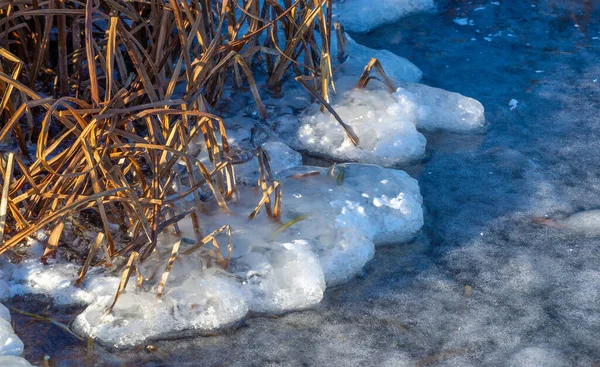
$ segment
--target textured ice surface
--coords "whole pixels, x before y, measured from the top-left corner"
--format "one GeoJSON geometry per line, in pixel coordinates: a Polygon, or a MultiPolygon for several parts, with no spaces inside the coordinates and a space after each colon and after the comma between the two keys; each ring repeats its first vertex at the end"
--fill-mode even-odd
{"type": "Polygon", "coordinates": [[[418,129],[429,130],[439,130],[461,132],[473,131],[479,129],[485,125],[484,107],[480,102],[472,98],[464,96],[458,93],[447,91],[443,89],[431,87],[423,84],[411,83],[402,83],[396,95],[411,95],[416,105],[416,125],[418,129]]]}
{"type": "Polygon", "coordinates": [[[112,296],[102,297],[87,308],[75,321],[73,327],[78,332],[96,337],[106,344],[117,346],[139,344],[148,337],[174,332],[192,329],[203,330],[210,330],[230,324],[243,318],[248,310],[244,290],[235,280],[212,269],[204,272],[188,273],[185,279],[175,283],[173,287],[168,288],[161,301],[156,301],[154,292],[136,292],[132,285],[120,298],[111,314],[104,316],[106,308],[112,300],[112,296]]]}
{"type": "MultiPolygon", "coordinates": [[[[118,274],[101,274],[101,269],[92,269],[80,288],[73,286],[77,271],[76,265],[60,262],[44,266],[34,259],[23,261],[20,265],[4,264],[4,270],[11,273],[12,294],[45,294],[55,298],[58,304],[84,303],[90,305],[75,320],[73,327],[79,333],[96,337],[105,344],[119,347],[142,343],[147,338],[169,335],[191,330],[202,332],[228,326],[244,318],[248,312],[272,314],[309,308],[320,302],[326,286],[346,282],[361,272],[366,263],[373,258],[376,244],[403,243],[415,237],[423,225],[422,200],[417,182],[404,172],[366,164],[339,164],[329,168],[300,166],[281,171],[283,200],[282,223],[293,223],[284,228],[268,219],[264,212],[249,223],[247,217],[262,195],[253,187],[240,187],[241,200],[231,203],[232,215],[219,214],[199,217],[206,234],[226,224],[231,225],[233,245],[232,260],[227,272],[215,267],[204,251],[178,257],[169,276],[165,293],[159,301],[155,296],[160,276],[175,240],[171,235],[161,235],[156,253],[146,261],[140,271],[146,280],[142,290],[137,289],[133,278],[109,315],[105,315],[105,310],[112,301],[119,281],[118,274]]],[[[277,154],[282,161],[298,163],[297,154],[281,143],[268,143],[263,145],[269,154],[277,154]]],[[[180,253],[188,249],[195,236],[190,218],[186,218],[179,223],[183,238],[180,253]]],[[[219,238],[222,253],[226,257],[226,239],[223,234],[219,238]]],[[[30,252],[38,253],[35,246],[30,252]]]]}
{"type": "Polygon", "coordinates": [[[422,134],[418,132],[415,125],[416,107],[412,99],[401,97],[397,98],[386,90],[376,89],[372,90],[354,90],[344,93],[332,105],[344,122],[349,125],[360,140],[359,145],[354,146],[337,120],[329,112],[321,113],[316,106],[302,118],[289,115],[278,119],[275,128],[282,138],[293,147],[317,155],[341,161],[351,161],[391,166],[408,163],[421,158],[425,151],[426,140],[422,134]]]}
{"type": "Polygon", "coordinates": [[[22,354],[24,346],[22,342],[14,333],[12,326],[10,322],[11,318],[7,308],[0,303],[0,355],[5,355],[18,356],[22,354]]]}
{"type": "Polygon", "coordinates": [[[402,17],[417,12],[433,10],[435,6],[433,0],[383,0],[375,2],[368,0],[346,0],[335,4],[334,13],[338,15],[341,22],[349,31],[356,32],[367,32],[382,25],[396,21],[402,17]]]}
{"type": "Polygon", "coordinates": [[[348,137],[345,131],[335,117],[328,112],[320,113],[316,105],[306,111],[305,115],[299,118],[293,115],[285,115],[274,120],[271,126],[292,148],[338,161],[350,161],[379,164],[386,167],[404,165],[417,161],[425,155],[426,138],[416,129],[466,132],[481,129],[485,124],[484,107],[474,99],[440,89],[414,83],[402,83],[394,94],[378,86],[362,90],[352,89],[333,98],[333,108],[359,138],[359,143],[356,147],[348,137]]]}

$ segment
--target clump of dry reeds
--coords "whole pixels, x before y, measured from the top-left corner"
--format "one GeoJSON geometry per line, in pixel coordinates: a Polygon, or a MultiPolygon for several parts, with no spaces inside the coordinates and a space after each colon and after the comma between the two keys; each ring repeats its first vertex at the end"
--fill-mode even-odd
{"type": "MultiPolygon", "coordinates": [[[[117,259],[125,266],[118,298],[135,266],[149,257],[156,247],[158,234],[170,228],[177,230],[177,222],[190,215],[197,235],[195,249],[211,242],[217,248],[216,234],[231,231],[227,226],[208,235],[204,235],[198,215],[215,202],[221,210],[228,212],[228,201],[235,193],[234,160],[231,156],[223,121],[211,112],[225,89],[234,86],[248,88],[261,115],[267,117],[255,77],[257,70],[265,76],[267,90],[275,96],[281,93],[282,82],[293,77],[337,117],[328,103],[328,94],[333,85],[329,47],[332,27],[332,4],[331,0],[93,0],[0,0],[0,123],[2,194],[0,201],[0,254],[14,248],[40,229],[48,229],[50,233],[42,260],[55,255],[67,223],[83,211],[95,211],[103,229],[92,243],[80,275],[81,282],[97,251],[103,253],[102,265],[109,266],[117,259]],[[203,141],[211,163],[205,165],[190,150],[190,143],[199,138],[203,141]],[[180,199],[194,194],[195,206],[179,206],[180,199]],[[128,233],[127,241],[114,240],[117,231],[128,233]],[[174,170],[175,164],[183,164],[185,170],[174,170]]],[[[258,149],[262,177],[258,185],[264,194],[251,218],[264,206],[268,215],[277,222],[280,214],[279,184],[270,177],[266,155],[258,149]]],[[[179,246],[174,246],[159,288],[160,295],[179,246]]],[[[372,64],[361,78],[364,85],[368,82],[370,69],[381,65],[372,64]]],[[[352,142],[358,140],[338,116],[352,142]]],[[[216,259],[225,268],[229,259],[216,259]]]]}

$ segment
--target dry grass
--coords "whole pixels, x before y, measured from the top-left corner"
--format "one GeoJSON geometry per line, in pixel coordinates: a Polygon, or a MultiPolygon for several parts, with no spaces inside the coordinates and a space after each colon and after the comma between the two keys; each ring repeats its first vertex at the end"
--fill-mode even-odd
{"type": "MultiPolygon", "coordinates": [[[[74,0],[0,0],[0,141],[4,143],[0,173],[3,178],[0,205],[0,254],[13,249],[42,228],[50,232],[42,261],[55,255],[67,223],[84,211],[95,211],[103,229],[91,246],[78,281],[83,279],[97,250],[103,252],[103,265],[121,264],[124,268],[122,281],[115,302],[137,265],[153,253],[160,233],[169,229],[177,232],[177,222],[190,215],[197,235],[196,245],[182,256],[211,242],[221,256],[215,233],[205,236],[198,214],[207,211],[215,201],[222,212],[228,212],[228,203],[235,195],[234,159],[231,155],[223,122],[219,117],[210,113],[226,87],[249,88],[260,115],[267,118],[255,77],[257,71],[266,76],[266,86],[272,95],[280,95],[283,81],[294,77],[316,98],[339,119],[353,142],[359,141],[328,104],[330,90],[334,90],[329,48],[332,26],[331,0],[265,0],[185,0],[101,0],[82,2],[74,0]],[[203,139],[211,162],[205,166],[190,150],[190,141],[203,139]],[[180,205],[181,199],[192,193],[196,204],[192,207],[180,205]],[[119,232],[129,234],[129,241],[116,241],[119,232]],[[181,162],[185,168],[184,172],[173,168],[181,162]]],[[[250,219],[264,206],[267,215],[279,222],[281,210],[280,186],[270,175],[266,155],[258,149],[262,178],[258,183],[263,195],[250,219]]],[[[179,247],[177,243],[165,269],[159,289],[160,296],[179,247]]],[[[381,69],[379,63],[372,63],[361,82],[366,85],[371,68],[381,69]]],[[[216,262],[227,268],[229,259],[220,257],[216,262]]],[[[227,226],[218,231],[231,234],[227,226]]],[[[226,252],[231,253],[231,241],[226,252]]]]}

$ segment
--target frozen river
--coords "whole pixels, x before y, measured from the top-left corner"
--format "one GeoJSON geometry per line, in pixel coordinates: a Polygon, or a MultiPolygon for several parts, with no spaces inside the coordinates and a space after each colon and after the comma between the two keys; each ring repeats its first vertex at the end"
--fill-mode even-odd
{"type": "MultiPolygon", "coordinates": [[[[415,15],[353,38],[368,47],[387,49],[410,60],[423,70],[423,83],[477,98],[485,107],[489,129],[479,135],[428,133],[428,160],[406,170],[419,181],[426,211],[424,233],[412,244],[378,248],[373,261],[366,267],[363,276],[341,286],[327,290],[325,298],[316,308],[275,318],[250,318],[241,327],[220,335],[153,342],[153,351],[141,350],[111,353],[95,347],[92,365],[161,366],[414,366],[592,366],[600,364],[600,257],[599,214],[571,215],[600,208],[600,14],[600,8],[594,0],[451,1],[439,2],[437,13],[415,15]]],[[[17,331],[25,343],[25,358],[36,362],[48,353],[60,365],[81,365],[88,350],[58,329],[14,315],[17,331]]]]}

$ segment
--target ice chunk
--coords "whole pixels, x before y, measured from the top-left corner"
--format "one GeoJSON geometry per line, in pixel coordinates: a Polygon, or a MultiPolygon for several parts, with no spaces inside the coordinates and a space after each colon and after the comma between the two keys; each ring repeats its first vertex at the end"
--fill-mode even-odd
{"type": "Polygon", "coordinates": [[[305,167],[292,170],[289,174],[295,174],[307,171],[320,172],[319,176],[306,177],[299,179],[290,178],[284,181],[284,206],[287,201],[294,212],[309,217],[290,228],[292,236],[312,234],[319,242],[314,241],[314,250],[320,258],[327,284],[335,284],[345,281],[360,272],[365,263],[372,258],[375,244],[398,243],[411,239],[423,226],[422,200],[416,181],[402,171],[387,169],[378,166],[361,164],[339,164],[328,170],[305,167]],[[394,198],[394,205],[380,205],[382,197],[394,198]],[[334,233],[326,227],[334,225],[334,233]],[[300,193],[300,198],[294,195],[300,193]]]}
{"type": "Polygon", "coordinates": [[[384,90],[376,89],[374,90],[354,90],[344,93],[333,106],[344,122],[349,125],[360,140],[358,146],[354,146],[337,120],[328,112],[322,113],[316,109],[308,113],[300,119],[289,116],[285,117],[285,122],[274,124],[273,127],[283,140],[295,149],[306,151],[313,155],[320,156],[335,160],[378,164],[384,166],[393,166],[406,164],[417,160],[424,156],[426,141],[425,137],[417,131],[415,126],[416,106],[414,100],[405,96],[395,96],[384,90]]]}
{"type": "Polygon", "coordinates": [[[26,294],[42,294],[50,296],[59,304],[87,303],[91,302],[99,295],[106,295],[114,292],[114,286],[118,285],[118,280],[110,280],[110,278],[94,281],[97,282],[109,282],[105,286],[97,289],[98,293],[92,293],[74,286],[74,282],[77,278],[80,267],[75,264],[67,263],[43,265],[37,257],[23,260],[20,264],[10,264],[5,267],[12,270],[12,275],[10,291],[12,296],[26,294]]]}
{"type": "Polygon", "coordinates": [[[462,132],[479,129],[485,125],[484,107],[480,102],[472,98],[464,96],[460,94],[421,84],[413,83],[402,83],[395,95],[398,98],[413,98],[416,105],[416,125],[418,129],[432,130],[439,129],[449,131],[455,131],[462,132]]]}
{"type": "Polygon", "coordinates": [[[511,99],[509,102],[509,106],[511,111],[515,110],[519,102],[515,99],[511,99]]]}
{"type": "Polygon", "coordinates": [[[375,2],[368,0],[345,0],[347,1],[337,3],[333,13],[338,15],[341,22],[349,31],[360,33],[365,33],[381,25],[394,22],[404,16],[414,13],[433,10],[435,7],[433,0],[382,0],[375,2]]]}
{"type": "Polygon", "coordinates": [[[460,18],[458,17],[454,19],[453,22],[458,25],[465,26],[469,24],[469,22],[468,18],[460,18]]]}
{"type": "Polygon", "coordinates": [[[320,112],[317,105],[313,105],[301,118],[291,115],[285,115],[270,121],[272,128],[288,145],[297,150],[336,161],[350,161],[377,164],[388,167],[405,165],[422,158],[425,152],[426,138],[416,129],[464,132],[481,129],[486,124],[483,105],[476,100],[453,92],[416,83],[399,82],[400,87],[392,94],[380,85],[375,84],[366,89],[352,89],[333,97],[332,106],[341,118],[360,139],[357,147],[351,142],[343,128],[336,118],[328,112],[320,112]]]}
{"type": "Polygon", "coordinates": [[[0,304],[0,318],[1,318],[9,322],[11,321],[11,316],[9,310],[4,305],[0,304]]]}
{"type": "Polygon", "coordinates": [[[191,273],[180,284],[171,284],[161,300],[157,301],[154,293],[128,290],[120,297],[111,314],[104,316],[106,307],[112,301],[112,297],[104,297],[91,305],[77,317],[73,325],[75,331],[98,338],[103,342],[119,347],[141,343],[148,337],[192,329],[199,330],[211,330],[230,324],[243,318],[248,311],[247,298],[239,283],[226,274],[211,269],[203,272],[191,273]]]}
{"type": "Polygon", "coordinates": [[[559,223],[568,229],[582,233],[590,235],[600,235],[600,210],[590,210],[573,214],[561,222],[559,223]]]}
{"type": "MultiPolygon", "coordinates": [[[[339,284],[357,275],[374,254],[376,244],[399,243],[409,240],[418,233],[423,223],[422,201],[417,182],[404,172],[366,164],[340,164],[329,168],[301,166],[281,172],[282,196],[282,224],[274,223],[261,213],[249,223],[247,217],[261,197],[261,193],[250,187],[240,187],[240,200],[230,203],[231,214],[201,215],[200,220],[207,233],[228,223],[232,229],[233,253],[228,271],[220,270],[206,256],[206,248],[177,258],[169,276],[165,292],[159,301],[155,296],[160,275],[176,239],[167,234],[160,235],[157,251],[143,265],[144,289],[137,290],[132,280],[110,314],[104,316],[107,306],[112,302],[118,276],[101,276],[98,269],[92,269],[80,292],[91,294],[80,299],[92,300],[86,310],[76,318],[73,327],[79,333],[94,336],[104,343],[118,347],[138,344],[147,339],[190,330],[209,331],[240,321],[249,312],[273,314],[310,307],[321,301],[326,285],[339,284]],[[104,292],[108,283],[115,286],[110,294],[104,292]]],[[[190,219],[186,218],[179,223],[183,243],[180,254],[193,242],[184,239],[195,237],[190,219]]],[[[37,278],[45,276],[43,272],[29,271],[28,276],[19,278],[38,284],[37,278]]],[[[46,268],[54,274],[61,274],[64,264],[59,263],[46,268]]],[[[56,295],[64,298],[64,292],[74,289],[57,287],[56,295]]],[[[220,248],[211,248],[227,256],[226,245],[222,244],[220,248]]]]}
{"type": "Polygon", "coordinates": [[[22,354],[24,346],[22,341],[16,336],[12,328],[10,321],[4,318],[0,318],[0,356],[9,355],[14,356],[18,356],[22,354]]]}
{"type": "Polygon", "coordinates": [[[362,191],[361,197],[366,197],[368,203],[365,212],[371,223],[377,226],[372,236],[375,244],[386,244],[406,242],[414,237],[420,230],[423,225],[422,208],[422,199],[417,181],[403,171],[386,169],[377,166],[357,164],[345,164],[337,167],[344,171],[344,184],[358,188],[362,191]]]}
{"type": "Polygon", "coordinates": [[[318,259],[311,250],[307,241],[300,240],[278,246],[274,246],[269,249],[263,248],[256,248],[246,256],[239,260],[239,266],[247,265],[249,269],[257,269],[256,264],[257,257],[265,263],[266,267],[258,271],[250,270],[247,282],[248,288],[254,294],[250,301],[250,306],[253,311],[267,313],[278,313],[294,309],[303,309],[314,305],[322,299],[325,286],[323,272],[318,259]],[[260,259],[265,256],[269,259],[260,259]]]}
{"type": "MultiPolygon", "coordinates": [[[[24,346],[23,343],[14,332],[11,323],[11,316],[9,310],[4,305],[0,303],[0,366],[31,366],[28,362],[19,356],[23,353],[24,346]]],[[[0,282],[4,282],[2,279],[0,282]]]]}

